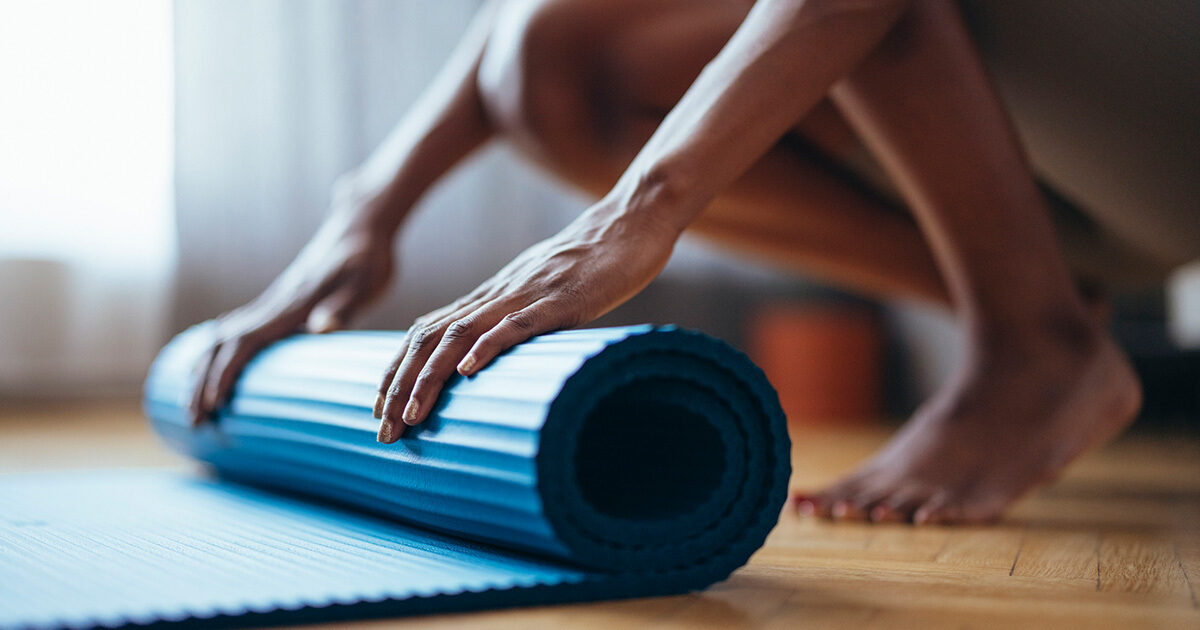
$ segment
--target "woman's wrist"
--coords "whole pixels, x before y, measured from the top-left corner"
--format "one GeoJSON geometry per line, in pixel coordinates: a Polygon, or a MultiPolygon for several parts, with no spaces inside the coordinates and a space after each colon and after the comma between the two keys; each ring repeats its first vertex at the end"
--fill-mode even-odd
{"type": "Polygon", "coordinates": [[[665,231],[677,239],[682,233],[703,210],[711,199],[691,170],[679,160],[661,160],[650,166],[639,168],[636,163],[630,167],[610,193],[608,197],[624,219],[665,231]]]}
{"type": "Polygon", "coordinates": [[[340,176],[334,183],[331,198],[330,220],[341,222],[347,229],[367,232],[390,240],[395,236],[409,208],[409,204],[397,199],[389,182],[382,184],[371,182],[356,170],[340,176]]]}

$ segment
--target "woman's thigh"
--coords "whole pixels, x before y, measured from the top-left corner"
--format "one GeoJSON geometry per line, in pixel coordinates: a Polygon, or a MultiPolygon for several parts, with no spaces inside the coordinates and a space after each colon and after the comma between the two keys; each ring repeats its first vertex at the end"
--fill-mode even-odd
{"type": "Polygon", "coordinates": [[[1079,262],[1131,277],[1129,264],[1137,265],[1147,280],[1200,255],[1200,180],[1195,171],[1200,161],[1200,39],[1189,25],[1200,23],[1200,4],[1193,2],[1045,2],[994,0],[968,0],[963,3],[971,29],[1015,121],[1036,171],[1083,212],[1084,220],[1065,227],[1079,262]],[[1122,261],[1120,249],[1132,251],[1122,261]]]}

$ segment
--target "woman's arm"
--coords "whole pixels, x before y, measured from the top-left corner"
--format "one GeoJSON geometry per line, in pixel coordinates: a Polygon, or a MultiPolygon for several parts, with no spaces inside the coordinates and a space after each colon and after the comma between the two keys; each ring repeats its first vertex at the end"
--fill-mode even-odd
{"type": "Polygon", "coordinates": [[[746,171],[879,42],[902,13],[908,2],[891,0],[760,0],[722,51],[710,63],[642,149],[610,193],[555,236],[532,247],[469,295],[417,321],[383,381],[376,404],[376,416],[381,418],[380,441],[391,442],[427,415],[445,381],[456,370],[470,376],[502,351],[536,334],[583,323],[602,315],[641,290],[663,268],[677,238],[714,197],[746,171]]]}
{"type": "Polygon", "coordinates": [[[443,174],[494,134],[478,94],[476,76],[496,9],[491,5],[477,18],[443,70],[388,138],[361,167],[339,179],[335,186],[329,217],[288,268],[254,301],[217,318],[210,349],[203,359],[190,406],[193,424],[201,422],[223,404],[245,364],[263,347],[306,326],[310,331],[323,332],[340,328],[384,292],[392,274],[392,243],[398,228],[425,191],[443,174]]]}
{"type": "Polygon", "coordinates": [[[348,188],[351,195],[363,200],[364,211],[374,228],[394,236],[405,218],[428,188],[460,161],[492,137],[494,130],[488,119],[478,88],[477,75],[498,5],[494,2],[486,5],[474,21],[450,58],[432,83],[383,142],[362,165],[339,180],[338,185],[348,188]]]}
{"type": "Polygon", "coordinates": [[[614,189],[630,212],[653,212],[680,233],[716,196],[743,174],[830,91],[831,86],[855,67],[880,42],[908,5],[908,0],[759,0],[722,51],[710,62],[626,170],[614,189]]]}

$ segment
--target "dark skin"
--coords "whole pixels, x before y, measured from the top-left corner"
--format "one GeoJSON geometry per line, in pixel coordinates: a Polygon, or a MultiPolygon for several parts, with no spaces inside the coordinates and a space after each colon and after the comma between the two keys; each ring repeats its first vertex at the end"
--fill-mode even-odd
{"type": "Polygon", "coordinates": [[[192,414],[198,422],[218,408],[254,351],[300,328],[319,332],[342,327],[383,291],[392,267],[390,243],[413,205],[435,180],[490,137],[503,137],[553,173],[600,197],[563,231],[531,247],[470,294],[415,321],[382,381],[375,407],[381,442],[391,443],[428,416],[445,381],[456,372],[471,377],[504,350],[535,335],[592,321],[637,293],[659,273],[684,230],[875,295],[920,297],[955,309],[970,340],[959,371],[877,456],[833,488],[794,499],[799,510],[837,518],[966,523],[993,519],[1031,487],[1052,478],[1078,454],[1124,429],[1138,409],[1141,394],[1127,362],[1084,303],[1058,249],[1044,202],[953,4],[936,0],[762,0],[750,8],[739,2],[565,0],[533,4],[493,5],[483,12],[440,77],[370,161],[339,184],[331,219],[289,269],[258,300],[220,319],[210,358],[202,367],[192,414]],[[904,208],[883,202],[794,146],[799,139],[838,162],[869,151],[903,195],[904,208]]]}

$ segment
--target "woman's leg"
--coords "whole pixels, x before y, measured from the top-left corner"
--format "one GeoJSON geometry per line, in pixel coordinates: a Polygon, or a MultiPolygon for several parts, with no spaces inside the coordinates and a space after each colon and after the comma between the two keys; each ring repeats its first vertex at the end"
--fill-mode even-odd
{"type": "Polygon", "coordinates": [[[1012,129],[968,37],[955,3],[948,0],[918,0],[872,56],[832,90],[832,97],[902,191],[931,247],[969,340],[963,362],[953,381],[921,408],[895,438],[860,471],[819,496],[812,508],[837,516],[954,521],[990,519],[1035,484],[1052,478],[1079,453],[1125,428],[1139,408],[1141,392],[1125,358],[1087,310],[1058,249],[1046,204],[1035,184],[1012,129]]]}
{"type": "MultiPolygon", "coordinates": [[[[643,0],[569,0],[515,5],[501,14],[480,69],[481,94],[500,132],[526,154],[557,175],[598,196],[607,192],[671,107],[741,23],[747,3],[696,3],[690,0],[647,2],[643,0]]],[[[819,159],[818,151],[798,148],[801,138],[829,153],[860,150],[854,137],[829,102],[797,126],[796,137],[774,149],[713,204],[689,231],[707,240],[853,289],[883,295],[913,296],[949,304],[940,275],[911,214],[870,195],[819,159]]]]}
{"type": "MultiPolygon", "coordinates": [[[[960,307],[975,343],[962,372],[863,471],[819,497],[817,509],[855,516],[878,506],[881,518],[908,518],[923,506],[922,516],[945,520],[990,519],[1031,484],[1053,474],[1087,446],[1124,426],[1137,406],[1137,386],[1116,348],[1089,321],[1055,248],[1043,205],[950,5],[920,5],[873,59],[839,89],[838,102],[868,137],[919,212],[920,229],[909,214],[872,197],[804,153],[778,146],[710,207],[693,230],[709,238],[849,285],[882,293],[917,295],[960,307]],[[957,73],[950,87],[928,80],[939,72],[957,73]],[[931,240],[948,282],[944,284],[922,232],[931,240]],[[1114,394],[1108,399],[1091,395],[1095,390],[1114,394]]],[[[497,25],[507,46],[490,46],[480,72],[481,90],[490,113],[507,137],[557,174],[596,194],[604,194],[670,107],[738,25],[745,11],[736,5],[569,0],[509,11],[497,25]]],[[[797,126],[797,132],[836,155],[840,129],[819,110],[797,126]]]]}

